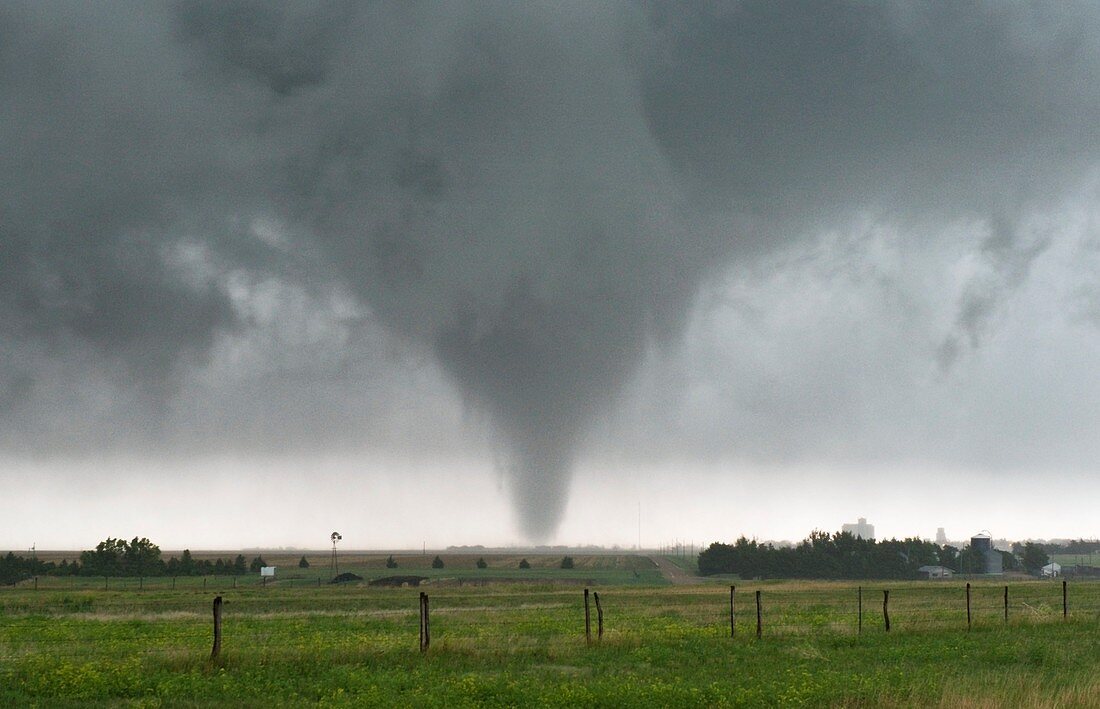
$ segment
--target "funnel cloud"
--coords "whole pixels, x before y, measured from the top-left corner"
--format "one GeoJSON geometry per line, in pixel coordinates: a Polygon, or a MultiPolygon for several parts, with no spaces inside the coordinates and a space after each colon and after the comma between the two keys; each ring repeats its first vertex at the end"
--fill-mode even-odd
{"type": "MultiPolygon", "coordinates": [[[[136,449],[170,456],[195,447],[238,450],[364,445],[430,449],[440,456],[473,445],[470,417],[433,402],[460,400],[495,446],[523,536],[551,540],[567,507],[574,467],[587,451],[631,447],[638,430],[667,443],[666,410],[615,443],[602,439],[624,400],[662,396],[674,377],[639,395],[635,376],[656,356],[675,356],[709,295],[755,267],[799,274],[822,239],[871,227],[925,274],[941,273],[946,258],[957,276],[949,303],[881,265],[840,258],[824,281],[879,284],[896,295],[932,377],[948,378],[993,339],[1016,294],[1074,232],[1059,215],[1091,207],[1100,154],[1100,10],[1090,5],[727,2],[668,3],[383,3],[186,0],[166,3],[7,3],[0,11],[0,138],[8,166],[0,173],[3,225],[0,234],[0,443],[8,451],[136,449]]],[[[752,379],[732,383],[733,397],[759,396],[751,456],[782,459],[792,418],[771,407],[821,406],[814,441],[845,435],[813,394],[762,392],[752,379]]],[[[682,439],[721,451],[741,413],[729,413],[727,400],[682,439]]],[[[759,277],[753,283],[780,303],[794,290],[759,277]]],[[[845,247],[866,255],[876,241],[854,238],[845,247]]],[[[748,346],[738,331],[725,350],[748,346]]],[[[916,364],[890,380],[912,380],[916,364]]],[[[1086,283],[1077,296],[1097,303],[1086,283]]]]}

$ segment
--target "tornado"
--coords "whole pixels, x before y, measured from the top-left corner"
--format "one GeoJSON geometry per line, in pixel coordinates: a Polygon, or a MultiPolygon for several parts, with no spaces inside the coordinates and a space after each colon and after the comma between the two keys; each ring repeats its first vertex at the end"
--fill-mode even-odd
{"type": "MultiPolygon", "coordinates": [[[[164,452],[175,438],[236,451],[240,433],[256,429],[257,448],[291,441],[305,449],[383,445],[358,423],[402,405],[335,402],[344,375],[385,370],[384,361],[355,369],[392,338],[417,359],[430,359],[452,387],[423,398],[470,401],[493,434],[519,532],[530,541],[553,540],[566,510],[576,464],[591,450],[594,420],[609,412],[650,349],[678,343],[698,295],[736,269],[757,267],[772,255],[815,259],[798,248],[869,223],[890,231],[916,256],[970,233],[974,270],[934,356],[943,372],[986,340],[1004,306],[1052,243],[1038,217],[1092,196],[1100,157],[1099,12],[1092,6],[739,2],[397,3],[182,0],[157,4],[4,2],[0,8],[0,214],[0,446],[92,450],[111,445],[164,452]]],[[[842,263],[860,279],[873,279],[855,238],[842,263]]],[[[772,426],[783,441],[790,422],[780,417],[772,426]]]]}

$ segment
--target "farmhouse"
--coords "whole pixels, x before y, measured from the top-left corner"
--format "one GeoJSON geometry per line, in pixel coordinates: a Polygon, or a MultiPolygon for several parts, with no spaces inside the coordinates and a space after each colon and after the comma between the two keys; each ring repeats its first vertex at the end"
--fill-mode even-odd
{"type": "Polygon", "coordinates": [[[918,568],[918,572],[926,575],[928,579],[944,579],[951,578],[955,572],[951,569],[943,566],[935,565],[926,565],[918,568]]]}

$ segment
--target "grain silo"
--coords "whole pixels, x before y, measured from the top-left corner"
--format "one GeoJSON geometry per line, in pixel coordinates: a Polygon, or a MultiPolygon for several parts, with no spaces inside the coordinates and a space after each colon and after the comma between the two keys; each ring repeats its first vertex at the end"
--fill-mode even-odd
{"type": "Polygon", "coordinates": [[[1003,560],[1000,552],[993,547],[991,534],[983,532],[971,537],[970,544],[971,549],[984,560],[984,567],[981,572],[985,574],[1003,574],[1003,560]]]}

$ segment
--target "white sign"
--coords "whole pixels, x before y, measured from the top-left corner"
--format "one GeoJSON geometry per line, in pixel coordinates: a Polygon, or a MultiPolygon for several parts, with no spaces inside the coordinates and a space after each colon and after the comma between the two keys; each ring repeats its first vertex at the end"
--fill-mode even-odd
{"type": "Polygon", "coordinates": [[[261,567],[260,573],[261,577],[274,577],[275,575],[276,567],[272,566],[261,567]]]}

